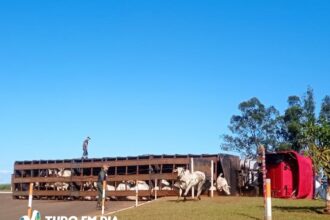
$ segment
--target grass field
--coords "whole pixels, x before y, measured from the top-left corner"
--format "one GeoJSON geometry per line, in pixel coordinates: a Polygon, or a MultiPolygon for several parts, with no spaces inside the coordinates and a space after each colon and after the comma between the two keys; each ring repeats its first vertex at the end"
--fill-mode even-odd
{"type": "MultiPolygon", "coordinates": [[[[223,219],[244,220],[249,219],[260,220],[264,219],[263,197],[216,197],[212,199],[204,196],[201,201],[193,200],[189,200],[185,202],[176,200],[176,198],[163,198],[145,205],[135,208],[120,212],[115,214],[118,219],[151,220],[167,220],[171,219],[186,220],[202,219],[203,220],[223,219]]],[[[272,199],[272,214],[274,220],[292,220],[325,219],[330,220],[330,215],[322,214],[322,212],[325,206],[325,202],[318,200],[302,200],[280,199],[272,199]]]]}
{"type": "Polygon", "coordinates": [[[11,185],[9,184],[0,184],[0,191],[10,191],[11,189],[11,185]]]}

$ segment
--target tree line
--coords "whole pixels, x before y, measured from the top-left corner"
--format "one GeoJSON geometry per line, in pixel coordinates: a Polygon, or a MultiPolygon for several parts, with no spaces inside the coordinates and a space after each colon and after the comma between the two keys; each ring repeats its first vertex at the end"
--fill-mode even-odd
{"type": "Polygon", "coordinates": [[[320,111],[317,115],[315,112],[315,102],[313,89],[309,86],[306,92],[301,97],[294,95],[287,98],[287,107],[282,115],[274,106],[265,106],[258,98],[254,97],[246,101],[241,102],[238,107],[240,113],[231,117],[229,126],[230,134],[225,134],[221,136],[223,141],[220,146],[222,150],[230,150],[238,152],[248,157],[255,157],[257,153],[257,149],[259,145],[263,145],[268,152],[273,152],[285,150],[294,150],[309,155],[312,159],[317,170],[321,168],[330,175],[330,96],[326,95],[322,101],[320,111]]]}

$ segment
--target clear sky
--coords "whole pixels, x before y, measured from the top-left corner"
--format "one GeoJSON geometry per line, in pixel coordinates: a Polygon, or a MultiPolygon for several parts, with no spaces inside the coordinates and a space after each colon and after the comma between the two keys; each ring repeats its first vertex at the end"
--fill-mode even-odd
{"type": "Polygon", "coordinates": [[[273,105],[282,112],[287,107],[286,100],[289,95],[302,95],[310,84],[314,90],[318,107],[324,95],[330,94],[330,1],[293,1],[282,0],[266,1],[262,0],[200,1],[161,0],[143,1],[127,0],[87,1],[33,1],[0,0],[0,132],[1,142],[0,183],[9,182],[15,160],[63,159],[81,157],[83,140],[87,135],[91,137],[89,151],[90,157],[129,156],[148,154],[219,153],[220,134],[228,132],[227,127],[231,116],[237,113],[237,107],[240,102],[256,96],[266,105],[273,105]]]}

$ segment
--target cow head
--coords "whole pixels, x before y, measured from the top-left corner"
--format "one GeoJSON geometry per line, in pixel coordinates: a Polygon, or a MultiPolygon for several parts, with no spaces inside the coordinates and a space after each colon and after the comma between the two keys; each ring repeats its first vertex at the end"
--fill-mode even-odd
{"type": "Polygon", "coordinates": [[[222,189],[226,194],[226,195],[230,195],[230,186],[227,184],[223,186],[222,189]]]}
{"type": "Polygon", "coordinates": [[[128,180],[127,183],[129,186],[133,186],[136,185],[136,181],[132,180],[128,180]]]}
{"type": "Polygon", "coordinates": [[[169,186],[170,184],[167,180],[163,179],[161,180],[161,184],[165,186],[169,186]]]}
{"type": "Polygon", "coordinates": [[[57,176],[58,174],[58,170],[56,169],[48,169],[48,176],[57,176]]]}
{"type": "Polygon", "coordinates": [[[177,173],[177,177],[179,178],[184,175],[185,169],[182,167],[178,167],[172,172],[177,173]]]}

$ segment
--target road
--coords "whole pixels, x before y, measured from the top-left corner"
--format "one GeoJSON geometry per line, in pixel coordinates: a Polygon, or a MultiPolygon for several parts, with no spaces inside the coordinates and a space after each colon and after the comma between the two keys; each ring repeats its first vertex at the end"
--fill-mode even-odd
{"type": "MultiPolygon", "coordinates": [[[[33,200],[32,207],[33,210],[38,210],[41,214],[43,220],[45,216],[64,216],[68,217],[73,216],[77,216],[79,220],[81,216],[97,216],[101,214],[102,211],[96,210],[96,201],[71,201],[49,200],[33,200]]],[[[22,216],[27,214],[27,210],[28,200],[13,200],[11,194],[4,194],[0,193],[0,219],[13,220],[17,220],[22,216]]],[[[107,201],[106,204],[107,209],[106,209],[105,213],[111,212],[130,207],[135,205],[135,201],[107,201]]]]}

